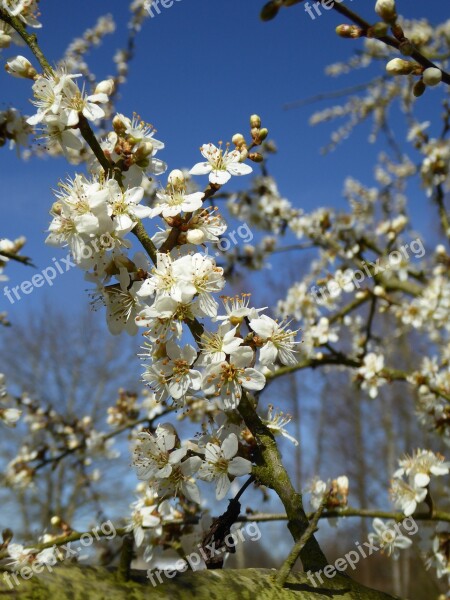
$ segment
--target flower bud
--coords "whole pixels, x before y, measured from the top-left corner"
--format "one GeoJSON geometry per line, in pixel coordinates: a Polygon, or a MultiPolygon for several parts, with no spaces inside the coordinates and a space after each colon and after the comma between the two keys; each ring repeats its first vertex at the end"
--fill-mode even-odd
{"type": "Polygon", "coordinates": [[[423,79],[420,79],[420,80],[416,82],[413,88],[413,95],[418,98],[419,97],[423,95],[426,90],[426,86],[423,81],[423,79]]]}
{"type": "Polygon", "coordinates": [[[104,80],[98,83],[95,89],[94,94],[99,94],[103,93],[109,96],[113,93],[114,89],[114,81],[111,79],[107,79],[109,80],[104,80]]]}
{"type": "Polygon", "coordinates": [[[237,133],[232,137],[232,141],[234,145],[238,148],[246,144],[246,143],[245,139],[243,135],[239,133],[237,133]]]}
{"type": "Polygon", "coordinates": [[[258,136],[260,141],[262,141],[266,139],[268,135],[269,132],[267,128],[261,128],[259,132],[259,136],[258,136]]]}
{"type": "Polygon", "coordinates": [[[55,215],[60,216],[62,213],[62,204],[59,202],[57,201],[52,204],[51,211],[50,211],[52,215],[55,215]]]}
{"type": "Polygon", "coordinates": [[[250,126],[253,130],[253,128],[258,128],[258,130],[261,126],[261,119],[259,115],[253,114],[250,118],[250,126]]]}
{"type": "Polygon", "coordinates": [[[391,75],[407,75],[412,73],[416,69],[416,65],[415,63],[398,58],[395,58],[388,62],[386,66],[386,71],[391,75]]]}
{"type": "Polygon", "coordinates": [[[426,69],[423,73],[423,80],[425,85],[430,86],[435,86],[439,84],[442,80],[442,71],[435,67],[431,67],[426,69]]]}
{"type": "Polygon", "coordinates": [[[373,289],[373,294],[378,297],[381,297],[385,295],[385,291],[383,287],[378,285],[376,285],[373,289]]]}
{"type": "Polygon", "coordinates": [[[256,152],[253,152],[248,154],[248,158],[254,162],[261,163],[259,162],[263,162],[264,158],[263,157],[260,153],[256,152]]]}
{"type": "Polygon", "coordinates": [[[344,496],[348,496],[349,486],[349,481],[347,476],[340,476],[335,480],[338,493],[339,493],[344,496]]]}
{"type": "Polygon", "coordinates": [[[185,185],[185,179],[184,175],[182,171],[178,169],[174,169],[169,173],[168,178],[168,183],[175,188],[183,188],[185,185]]]}
{"type": "Polygon", "coordinates": [[[2,31],[0,31],[0,49],[8,48],[10,45],[12,39],[10,35],[7,34],[2,31]]]}
{"type": "Polygon", "coordinates": [[[390,23],[395,22],[397,17],[395,0],[377,0],[375,7],[376,12],[385,22],[390,23]]]}
{"type": "Polygon", "coordinates": [[[15,240],[14,241],[14,246],[16,254],[18,252],[23,248],[27,241],[25,236],[21,236],[15,240]]]}
{"type": "Polygon", "coordinates": [[[113,118],[112,123],[114,130],[117,134],[124,134],[126,130],[128,125],[124,120],[124,119],[123,115],[118,114],[113,118]]]}
{"type": "Polygon", "coordinates": [[[196,245],[202,244],[204,242],[205,238],[205,234],[199,229],[190,229],[186,234],[186,238],[188,243],[196,245]]]}
{"type": "Polygon", "coordinates": [[[359,27],[355,25],[343,24],[336,27],[336,32],[340,37],[352,39],[360,38],[364,35],[364,31],[359,27]]]}
{"type": "Polygon", "coordinates": [[[36,71],[29,61],[24,57],[19,55],[11,59],[6,63],[5,68],[8,73],[15,77],[21,78],[25,78],[34,79],[37,73],[36,71]]]}
{"type": "Polygon", "coordinates": [[[146,159],[153,153],[153,144],[149,141],[142,141],[137,144],[134,150],[135,161],[138,162],[141,160],[146,159]]]}
{"type": "Polygon", "coordinates": [[[274,1],[270,1],[264,5],[261,11],[260,16],[263,21],[267,21],[271,20],[277,16],[279,9],[279,5],[274,1]]]}

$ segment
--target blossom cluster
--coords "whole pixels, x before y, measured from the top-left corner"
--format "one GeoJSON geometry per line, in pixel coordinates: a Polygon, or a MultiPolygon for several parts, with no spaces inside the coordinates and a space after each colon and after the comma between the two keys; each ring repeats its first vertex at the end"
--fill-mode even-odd
{"type": "Polygon", "coordinates": [[[400,467],[394,474],[391,492],[392,498],[396,506],[400,507],[406,516],[410,516],[415,512],[418,505],[426,499],[428,492],[428,487],[432,476],[441,476],[448,475],[450,468],[450,462],[446,462],[443,456],[436,454],[429,450],[418,449],[412,456],[407,456],[403,459],[399,461],[400,467]]]}
{"type": "Polygon", "coordinates": [[[11,17],[17,17],[26,25],[33,28],[40,28],[42,26],[37,19],[39,13],[38,2],[40,0],[1,0],[0,7],[6,11],[11,17]]]}
{"type": "Polygon", "coordinates": [[[0,373],[0,421],[8,426],[15,426],[21,415],[21,411],[17,408],[9,405],[12,403],[11,398],[7,392],[6,387],[6,379],[4,374],[0,373]]]}
{"type": "MultiPolygon", "coordinates": [[[[20,251],[26,243],[26,238],[22,236],[13,240],[5,238],[0,239],[0,281],[8,281],[8,276],[4,273],[5,267],[12,261],[10,260],[20,256],[20,251]]],[[[6,325],[8,324],[6,312],[0,312],[0,325],[6,325]]]]}

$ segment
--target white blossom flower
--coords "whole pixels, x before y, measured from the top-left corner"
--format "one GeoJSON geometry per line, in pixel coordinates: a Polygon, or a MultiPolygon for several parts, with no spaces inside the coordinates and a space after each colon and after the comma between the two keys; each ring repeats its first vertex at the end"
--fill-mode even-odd
{"type": "Polygon", "coordinates": [[[266,315],[262,315],[256,318],[251,319],[249,323],[251,328],[257,335],[259,339],[258,342],[263,342],[260,352],[260,361],[262,365],[271,366],[275,363],[277,359],[284,365],[295,365],[298,361],[295,348],[298,342],[293,341],[297,332],[287,328],[290,323],[279,323],[266,315]]]}
{"type": "Polygon", "coordinates": [[[95,121],[101,119],[105,116],[105,112],[98,104],[104,104],[108,102],[108,97],[106,93],[87,94],[83,91],[81,91],[75,81],[71,78],[66,78],[60,88],[62,95],[61,109],[66,113],[68,125],[76,125],[79,121],[79,113],[82,113],[85,118],[91,121],[95,121]]]}
{"type": "Polygon", "coordinates": [[[217,332],[213,333],[205,330],[201,337],[200,345],[201,349],[200,355],[196,363],[197,366],[206,366],[212,364],[221,363],[226,360],[226,356],[231,354],[243,343],[243,339],[239,337],[235,337],[237,330],[237,326],[233,328],[229,323],[219,325],[217,332]]]}
{"type": "Polygon", "coordinates": [[[142,305],[137,294],[141,285],[140,281],[131,283],[129,272],[124,268],[120,268],[118,277],[119,283],[107,286],[103,290],[103,294],[107,310],[107,323],[109,330],[113,335],[117,335],[124,331],[131,335],[135,335],[138,330],[136,323],[136,317],[141,311],[142,305]]]}
{"type": "Polygon", "coordinates": [[[52,566],[56,564],[58,559],[57,558],[57,554],[60,551],[54,547],[50,547],[43,550],[36,554],[35,562],[39,565],[48,565],[52,566]]]}
{"type": "Polygon", "coordinates": [[[163,532],[160,526],[161,520],[157,512],[157,505],[146,505],[139,501],[134,504],[134,509],[131,514],[130,522],[126,529],[133,532],[136,545],[139,548],[144,541],[145,533],[145,529],[150,528],[157,528],[158,532],[163,532]]]}
{"type": "Polygon", "coordinates": [[[77,174],[73,180],[69,178],[66,182],[59,182],[59,191],[55,192],[57,202],[53,205],[52,212],[53,219],[49,227],[49,234],[46,240],[46,244],[61,246],[68,245],[75,262],[81,266],[88,256],[93,257],[92,238],[112,233],[112,222],[108,215],[107,198],[107,193],[95,178],[89,182],[84,175],[77,174]]]}
{"type": "Polygon", "coordinates": [[[107,190],[108,212],[113,221],[114,229],[118,235],[122,236],[130,232],[137,223],[139,219],[142,219],[151,216],[152,208],[141,205],[140,204],[144,196],[144,191],[142,187],[136,187],[123,192],[115,179],[109,179],[104,187],[107,190]]]}
{"type": "Polygon", "coordinates": [[[217,208],[212,209],[203,209],[193,216],[189,222],[189,229],[186,235],[189,242],[193,243],[189,238],[190,233],[202,233],[202,242],[198,242],[196,243],[211,242],[218,242],[227,229],[227,225],[221,214],[216,214],[217,208]]]}
{"type": "Polygon", "coordinates": [[[450,560],[448,551],[449,537],[449,533],[446,531],[437,531],[433,541],[431,555],[426,562],[426,567],[429,568],[433,565],[436,570],[436,574],[439,579],[445,576],[450,580],[450,560]]]}
{"type": "Polygon", "coordinates": [[[236,435],[232,433],[222,442],[221,447],[215,444],[207,443],[205,450],[205,461],[202,465],[198,474],[199,478],[208,481],[216,480],[216,499],[221,500],[226,496],[231,484],[229,476],[239,476],[251,473],[252,465],[250,461],[241,457],[236,457],[238,450],[238,440],[236,435]]]}
{"type": "Polygon", "coordinates": [[[163,218],[174,217],[182,212],[191,213],[201,208],[204,195],[202,192],[197,192],[190,194],[186,194],[185,191],[176,189],[161,192],[157,192],[156,197],[156,201],[153,207],[152,207],[150,216],[154,217],[161,214],[163,218]]]}
{"type": "Polygon", "coordinates": [[[158,493],[162,496],[168,495],[172,497],[176,497],[181,493],[189,500],[198,504],[201,504],[200,494],[193,476],[199,469],[202,463],[202,459],[197,456],[186,458],[183,462],[173,466],[172,471],[167,477],[158,481],[158,493]]]}
{"type": "Polygon", "coordinates": [[[387,382],[387,381],[380,375],[384,368],[384,356],[371,352],[364,357],[363,364],[358,370],[358,374],[362,377],[362,389],[368,389],[370,398],[375,398],[378,394],[378,388],[387,382]]]}
{"type": "Polygon", "coordinates": [[[193,255],[187,255],[177,260],[174,265],[174,275],[178,280],[194,287],[198,305],[204,316],[216,317],[218,306],[212,295],[213,294],[222,290],[225,285],[225,280],[223,276],[223,269],[217,266],[213,258],[197,253],[193,255]]]}
{"type": "Polygon", "coordinates": [[[164,424],[157,427],[155,434],[144,432],[139,433],[137,437],[137,442],[134,452],[133,465],[140,480],[146,480],[164,478],[168,477],[171,473],[173,468],[184,458],[187,452],[186,448],[175,449],[176,439],[175,429],[169,424],[164,424]]]}
{"type": "Polygon", "coordinates": [[[157,259],[156,266],[152,269],[150,277],[144,281],[142,287],[138,293],[139,297],[144,298],[155,295],[157,299],[164,296],[169,296],[179,303],[187,303],[192,300],[197,290],[189,278],[184,277],[183,269],[181,269],[177,260],[173,260],[170,254],[162,253],[157,253],[157,259]]]}
{"type": "Polygon", "coordinates": [[[167,357],[151,363],[146,369],[143,375],[143,379],[153,388],[161,401],[166,399],[170,396],[176,401],[182,402],[186,394],[190,391],[196,391],[200,389],[202,380],[202,376],[200,372],[190,368],[197,358],[197,354],[194,348],[188,344],[181,348],[172,340],[169,340],[166,345],[167,357]]]}
{"type": "Polygon", "coordinates": [[[144,308],[135,319],[138,326],[148,328],[144,335],[152,342],[162,343],[171,337],[180,338],[183,331],[183,319],[193,320],[197,315],[194,309],[195,304],[182,304],[168,296],[162,296],[156,300],[152,306],[144,308]]]}
{"type": "Polygon", "coordinates": [[[316,477],[310,482],[305,491],[310,493],[310,502],[312,507],[314,511],[317,511],[320,507],[323,501],[325,494],[327,493],[328,487],[327,482],[323,481],[316,477]]]}
{"type": "Polygon", "coordinates": [[[418,449],[412,457],[408,456],[399,461],[400,467],[394,474],[395,479],[404,475],[408,476],[410,480],[416,488],[425,487],[430,483],[430,475],[440,476],[448,474],[450,469],[450,462],[445,462],[444,456],[437,455],[431,451],[418,449]]]}
{"type": "Polygon", "coordinates": [[[427,489],[422,487],[417,488],[400,479],[392,479],[391,496],[395,505],[400,508],[406,516],[410,516],[415,512],[417,505],[424,501],[427,495],[427,489]]]}
{"type": "Polygon", "coordinates": [[[258,309],[249,306],[251,294],[241,294],[240,296],[230,297],[221,297],[225,309],[226,315],[219,315],[214,320],[223,322],[224,323],[229,323],[234,326],[239,325],[245,318],[254,319],[258,317],[258,313],[265,309],[264,308],[258,309]]]}
{"type": "Polygon", "coordinates": [[[22,413],[22,411],[16,408],[4,408],[0,407],[0,420],[6,425],[13,428],[20,418],[22,413]]]}
{"type": "Polygon", "coordinates": [[[282,412],[274,412],[274,406],[269,404],[267,418],[262,420],[268,428],[275,436],[280,435],[284,437],[290,441],[296,446],[300,443],[292,436],[288,432],[285,427],[292,419],[291,415],[286,415],[282,412]]]}
{"type": "Polygon", "coordinates": [[[247,346],[241,346],[231,353],[229,360],[221,363],[213,364],[206,368],[203,381],[203,387],[205,394],[220,397],[223,404],[226,409],[235,409],[239,405],[242,395],[242,387],[247,390],[260,391],[265,386],[266,380],[264,375],[255,369],[248,366],[254,361],[254,351],[247,346]]]}
{"type": "Polygon", "coordinates": [[[378,518],[373,519],[373,527],[376,533],[369,533],[368,538],[372,544],[380,548],[382,553],[385,552],[387,556],[391,556],[396,560],[399,556],[399,549],[404,549],[409,548],[412,544],[412,540],[399,533],[398,524],[392,520],[385,522],[378,518]]]}
{"type": "Polygon", "coordinates": [[[337,342],[339,338],[335,330],[331,329],[329,321],[326,317],[321,317],[315,325],[311,326],[308,330],[308,335],[309,339],[311,339],[315,346],[320,346],[328,343],[332,343],[337,342]]]}
{"type": "Polygon", "coordinates": [[[201,152],[207,162],[201,162],[196,164],[190,171],[190,175],[204,175],[209,174],[209,181],[214,184],[223,185],[228,182],[232,175],[238,175],[236,176],[246,175],[252,172],[252,167],[241,162],[241,153],[237,150],[229,151],[228,146],[224,153],[221,147],[217,148],[214,144],[210,143],[201,146],[201,152]]]}
{"type": "Polygon", "coordinates": [[[20,569],[25,566],[29,566],[34,560],[35,555],[37,550],[30,548],[25,548],[23,545],[15,543],[10,543],[7,548],[8,555],[11,560],[6,564],[11,568],[16,571],[20,569]]]}

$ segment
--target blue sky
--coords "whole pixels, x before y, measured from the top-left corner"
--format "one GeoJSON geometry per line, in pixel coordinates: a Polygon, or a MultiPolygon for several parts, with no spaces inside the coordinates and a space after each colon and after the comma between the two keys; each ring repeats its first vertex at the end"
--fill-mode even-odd
{"type": "MultiPolygon", "coordinates": [[[[309,210],[321,205],[342,206],[341,190],[345,176],[352,174],[369,184],[373,183],[373,160],[381,147],[367,143],[369,125],[356,131],[351,141],[327,156],[320,155],[320,148],[327,143],[330,130],[325,126],[311,128],[307,123],[313,107],[284,110],[285,103],[368,80],[378,67],[331,80],[323,75],[324,67],[331,62],[347,59],[360,42],[340,39],[332,32],[342,20],[332,11],[312,21],[301,5],[282,11],[274,21],[264,23],[259,20],[260,0],[216,2],[197,0],[177,0],[173,5],[145,23],[137,42],[136,59],[132,62],[128,85],[122,89],[118,109],[129,116],[136,111],[145,120],[154,124],[167,147],[160,155],[172,168],[192,165],[199,160],[198,148],[203,142],[227,140],[238,131],[246,133],[249,114],[259,113],[278,145],[279,153],[270,160],[269,169],[277,177],[281,192],[297,206],[309,210]]],[[[0,163],[2,218],[1,236],[14,237],[24,233],[28,239],[26,250],[40,270],[52,264],[52,258],[67,255],[64,251],[44,246],[45,232],[49,222],[48,211],[52,202],[51,190],[60,179],[76,171],[63,160],[33,160],[22,164],[14,153],[2,148],[0,163]]],[[[112,13],[117,23],[117,31],[87,57],[99,79],[113,73],[112,55],[125,41],[129,7],[123,0],[62,2],[58,0],[46,0],[42,5],[40,43],[50,62],[59,58],[70,41],[94,23],[101,14],[112,13]]],[[[87,301],[82,273],[74,269],[55,281],[49,297],[70,307],[87,301]]],[[[15,105],[24,111],[31,110],[29,82],[12,78],[0,72],[1,106],[15,105]]],[[[447,11],[440,0],[431,0],[418,8],[405,0],[398,0],[399,12],[404,8],[410,16],[428,16],[434,23],[444,19],[447,11]]],[[[49,289],[40,288],[13,306],[1,294],[0,307],[6,306],[12,319],[44,299],[49,289]]],[[[20,264],[8,268],[12,286],[31,276],[20,264]]],[[[352,7],[371,19],[374,15],[371,3],[354,0],[352,7]]],[[[434,89],[421,101],[421,111],[435,105],[441,95],[434,89]]],[[[429,222],[423,195],[416,213],[422,224],[429,222]]],[[[15,52],[5,51],[2,57],[7,58],[15,52]]],[[[405,134],[399,127],[399,140],[405,134]]]]}

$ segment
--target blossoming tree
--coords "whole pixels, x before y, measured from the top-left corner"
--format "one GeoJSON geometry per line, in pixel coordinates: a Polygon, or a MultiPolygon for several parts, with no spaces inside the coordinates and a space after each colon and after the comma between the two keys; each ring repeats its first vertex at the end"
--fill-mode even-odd
{"type": "MultiPolygon", "coordinates": [[[[315,115],[315,123],[347,115],[349,121],[333,135],[333,145],[371,115],[377,131],[388,131],[387,110],[398,99],[409,121],[409,140],[422,156],[418,165],[402,152],[382,156],[376,172],[379,187],[370,189],[353,179],[346,180],[347,213],[321,207],[308,215],[280,196],[275,182],[267,173],[266,158],[274,149],[259,115],[251,115],[248,135],[237,133],[227,145],[204,142],[200,161],[187,171],[172,165],[163,185],[156,184],[169,167],[160,159],[164,145],[145,121],[115,112],[117,89],[125,83],[134,40],[152,3],[134,0],[128,48],[116,54],[117,76],[98,83],[83,59],[86,50],[114,27],[107,17],[74,43],[60,62],[44,55],[32,30],[40,27],[37,0],[0,0],[0,46],[7,49],[20,43],[26,50],[5,63],[9,75],[30,80],[34,115],[22,115],[13,107],[0,113],[0,141],[23,147],[37,131],[47,142],[32,151],[66,158],[74,173],[57,186],[46,243],[70,249],[72,259],[92,285],[95,302],[103,304],[110,333],[144,334],[142,379],[149,389],[142,399],[124,393],[108,412],[112,433],[97,432],[90,425],[64,429],[55,448],[25,448],[7,467],[8,484],[30,486],[41,470],[75,452],[92,461],[107,450],[111,438],[129,432],[133,441],[133,469],[141,483],[126,524],[115,529],[123,544],[115,580],[102,570],[95,575],[104,587],[96,592],[91,573],[75,570],[71,585],[82,589],[85,598],[148,593],[130,570],[135,554],[150,559],[158,546],[179,551],[178,571],[187,571],[188,538],[194,534],[206,571],[221,568],[237,523],[285,519],[293,547],[279,571],[240,572],[215,578],[206,572],[184,574],[150,592],[156,597],[192,597],[215,593],[238,598],[253,592],[260,598],[318,598],[317,580],[322,594],[350,598],[388,598],[351,580],[343,567],[331,567],[314,534],[323,520],[355,516],[374,519],[369,541],[394,558],[414,541],[397,524],[408,517],[435,527],[427,557],[443,578],[450,576],[449,514],[443,492],[450,465],[436,449],[449,441],[450,390],[449,317],[450,308],[449,257],[450,224],[446,203],[450,163],[448,102],[444,101],[442,134],[434,139],[426,132],[430,124],[415,121],[414,108],[430,86],[441,86],[443,95],[450,80],[445,68],[450,42],[448,22],[438,27],[398,17],[394,0],[377,0],[370,24],[339,1],[330,6],[346,21],[335,30],[340,37],[359,40],[358,54],[347,63],[329,67],[334,74],[381,61],[385,72],[344,104],[315,115]],[[309,487],[313,512],[308,513],[300,490],[294,487],[275,438],[281,435],[298,444],[285,428],[290,419],[265,404],[264,390],[285,375],[310,368],[324,370],[330,378],[334,369],[343,370],[376,403],[380,388],[399,381],[407,388],[420,423],[436,435],[432,448],[413,448],[390,476],[393,511],[348,506],[349,479],[339,473],[329,481],[314,480],[309,487]],[[229,266],[218,265],[216,249],[232,217],[239,219],[267,234],[260,244],[222,259],[260,269],[288,231],[317,251],[309,271],[273,309],[260,308],[257,293],[225,297],[229,266]],[[439,215],[441,241],[427,248],[411,230],[405,186],[418,176],[439,215]],[[250,486],[271,491],[283,503],[285,515],[240,514],[240,500],[250,486]],[[423,339],[428,354],[410,370],[398,367],[391,349],[400,336],[423,339]],[[217,500],[229,498],[229,508],[205,527],[199,483],[210,485],[217,500]],[[243,192],[230,194],[226,187],[232,176],[247,179],[262,166],[262,174],[243,192]],[[407,247],[423,260],[420,269],[411,267],[407,247]],[[299,557],[305,574],[292,575],[291,569],[299,557]],[[380,337],[379,328],[387,322],[391,331],[387,340],[380,337]],[[190,440],[188,420],[203,432],[190,440]],[[226,200],[226,210],[218,210],[213,203],[219,196],[226,200]],[[148,223],[159,222],[158,234],[150,236],[148,223]],[[239,481],[238,493],[231,493],[233,481],[239,481]],[[175,428],[171,416],[182,413],[175,428]]],[[[24,545],[6,529],[0,553],[6,576],[0,585],[7,588],[10,576],[27,568],[36,573],[65,560],[60,547],[83,537],[57,514],[50,524],[54,531],[24,545]]],[[[30,422],[42,415],[38,406],[10,395],[2,374],[0,419],[11,427],[23,416],[30,422]]],[[[71,570],[60,566],[49,581],[35,577],[20,592],[64,595],[64,579],[71,570]]],[[[12,261],[30,262],[20,252],[26,240],[0,240],[0,268],[12,261]]],[[[262,20],[274,19],[281,9],[297,10],[303,0],[271,0],[262,9],[262,20]]],[[[58,417],[48,413],[47,428],[58,417]]]]}

